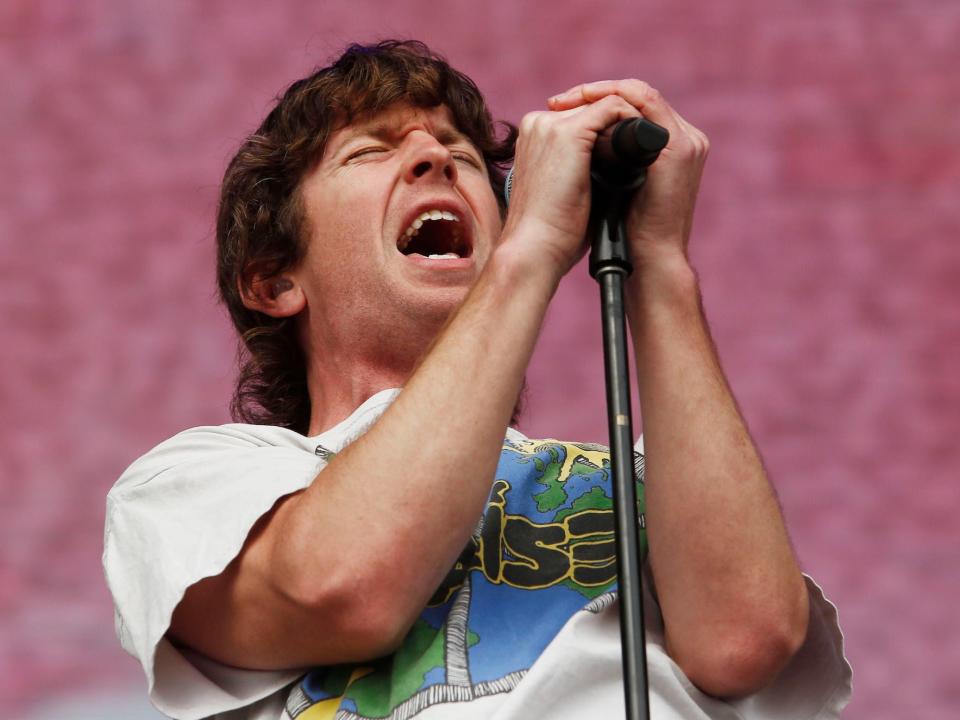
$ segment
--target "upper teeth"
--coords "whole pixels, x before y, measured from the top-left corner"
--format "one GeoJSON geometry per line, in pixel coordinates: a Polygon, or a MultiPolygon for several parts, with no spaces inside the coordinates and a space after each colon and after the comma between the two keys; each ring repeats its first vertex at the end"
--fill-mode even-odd
{"type": "Polygon", "coordinates": [[[434,209],[423,212],[414,220],[401,237],[399,247],[401,251],[406,248],[412,238],[417,235],[420,229],[427,220],[444,220],[458,222],[461,220],[454,213],[447,211],[443,211],[434,209]]]}

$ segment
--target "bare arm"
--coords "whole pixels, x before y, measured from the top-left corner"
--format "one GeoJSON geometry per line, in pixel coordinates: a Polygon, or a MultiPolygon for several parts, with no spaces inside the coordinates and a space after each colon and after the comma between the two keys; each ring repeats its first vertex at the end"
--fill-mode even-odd
{"type": "Polygon", "coordinates": [[[264,520],[226,573],[192,587],[174,618],[173,632],[215,659],[240,666],[267,669],[364,660],[390,652],[400,641],[467,542],[487,498],[504,435],[543,313],[557,281],[550,269],[528,267],[505,251],[497,257],[395,402],[368,433],[336,456],[307,489],[280,502],[270,517],[264,520]]]}
{"type": "Polygon", "coordinates": [[[668,651],[695,684],[708,693],[723,696],[747,694],[767,684],[783,667],[805,638],[808,613],[806,589],[788,538],[777,500],[719,363],[702,310],[696,277],[688,262],[686,252],[697,189],[708,149],[706,137],[682,118],[647,84],[636,80],[579,85],[554,102],[554,107],[572,107],[615,93],[627,99],[647,117],[669,129],[671,141],[649,173],[646,189],[634,207],[628,225],[635,268],[626,296],[636,357],[646,456],[646,506],[650,556],[664,618],[668,651]]]}
{"type": "Polygon", "coordinates": [[[651,559],[667,630],[668,651],[699,687],[715,695],[743,695],[758,689],[774,678],[802,643],[807,623],[807,596],[773,490],[719,364],[701,311],[695,277],[688,267],[679,263],[673,268],[648,269],[636,279],[632,328],[636,352],[647,468],[646,498],[651,559]]]}

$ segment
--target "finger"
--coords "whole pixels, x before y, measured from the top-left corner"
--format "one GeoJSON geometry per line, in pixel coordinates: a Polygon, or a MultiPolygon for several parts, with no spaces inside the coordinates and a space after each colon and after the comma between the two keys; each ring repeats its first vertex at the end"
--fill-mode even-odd
{"type": "Polygon", "coordinates": [[[585,130],[598,133],[621,119],[639,116],[639,111],[620,96],[613,94],[600,99],[596,102],[585,105],[557,111],[536,111],[528,113],[522,118],[519,126],[521,138],[531,135],[541,125],[545,127],[559,120],[569,127],[569,123],[573,123],[585,130]]]}
{"type": "Polygon", "coordinates": [[[553,110],[561,110],[588,104],[606,95],[615,94],[614,90],[617,81],[609,80],[580,84],[575,86],[548,99],[548,106],[553,110]]]}
{"type": "Polygon", "coordinates": [[[633,117],[637,117],[641,114],[635,107],[618,95],[609,95],[587,105],[558,112],[570,122],[575,123],[584,129],[593,133],[599,133],[620,120],[633,117]]]}
{"type": "Polygon", "coordinates": [[[607,80],[581,84],[551,98],[549,102],[550,110],[561,110],[595,102],[605,96],[618,95],[637,108],[644,117],[668,129],[672,135],[681,129],[677,114],[656,89],[644,81],[633,79],[626,80],[607,80]]]}

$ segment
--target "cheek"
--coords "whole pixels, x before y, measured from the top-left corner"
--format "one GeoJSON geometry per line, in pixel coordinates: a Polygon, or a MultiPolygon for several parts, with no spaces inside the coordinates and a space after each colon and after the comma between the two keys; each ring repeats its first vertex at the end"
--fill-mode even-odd
{"type": "Polygon", "coordinates": [[[499,237],[503,222],[499,205],[486,177],[478,179],[477,183],[471,187],[469,195],[466,199],[471,207],[480,226],[480,231],[489,236],[491,245],[495,245],[499,237]]]}
{"type": "Polygon", "coordinates": [[[484,209],[484,225],[492,235],[491,240],[492,245],[497,245],[503,225],[503,218],[501,215],[500,207],[495,198],[491,198],[489,202],[484,209]]]}
{"type": "Polygon", "coordinates": [[[313,267],[320,270],[341,269],[347,264],[353,265],[372,252],[371,240],[376,230],[372,217],[373,213],[354,211],[342,207],[328,211],[312,224],[306,262],[313,267]]]}

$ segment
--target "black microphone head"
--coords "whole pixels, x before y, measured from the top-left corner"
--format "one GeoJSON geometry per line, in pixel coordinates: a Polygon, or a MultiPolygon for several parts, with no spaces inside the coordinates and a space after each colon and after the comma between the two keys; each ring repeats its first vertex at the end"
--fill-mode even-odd
{"type": "Polygon", "coordinates": [[[628,188],[637,188],[645,181],[647,167],[653,163],[669,140],[669,132],[664,128],[642,117],[622,120],[599,135],[593,153],[591,167],[591,174],[595,182],[611,187],[628,188]]]}
{"type": "Polygon", "coordinates": [[[633,118],[621,122],[616,125],[611,140],[613,152],[619,163],[636,167],[646,167],[653,163],[669,140],[669,132],[664,128],[644,118],[633,118]]]}

